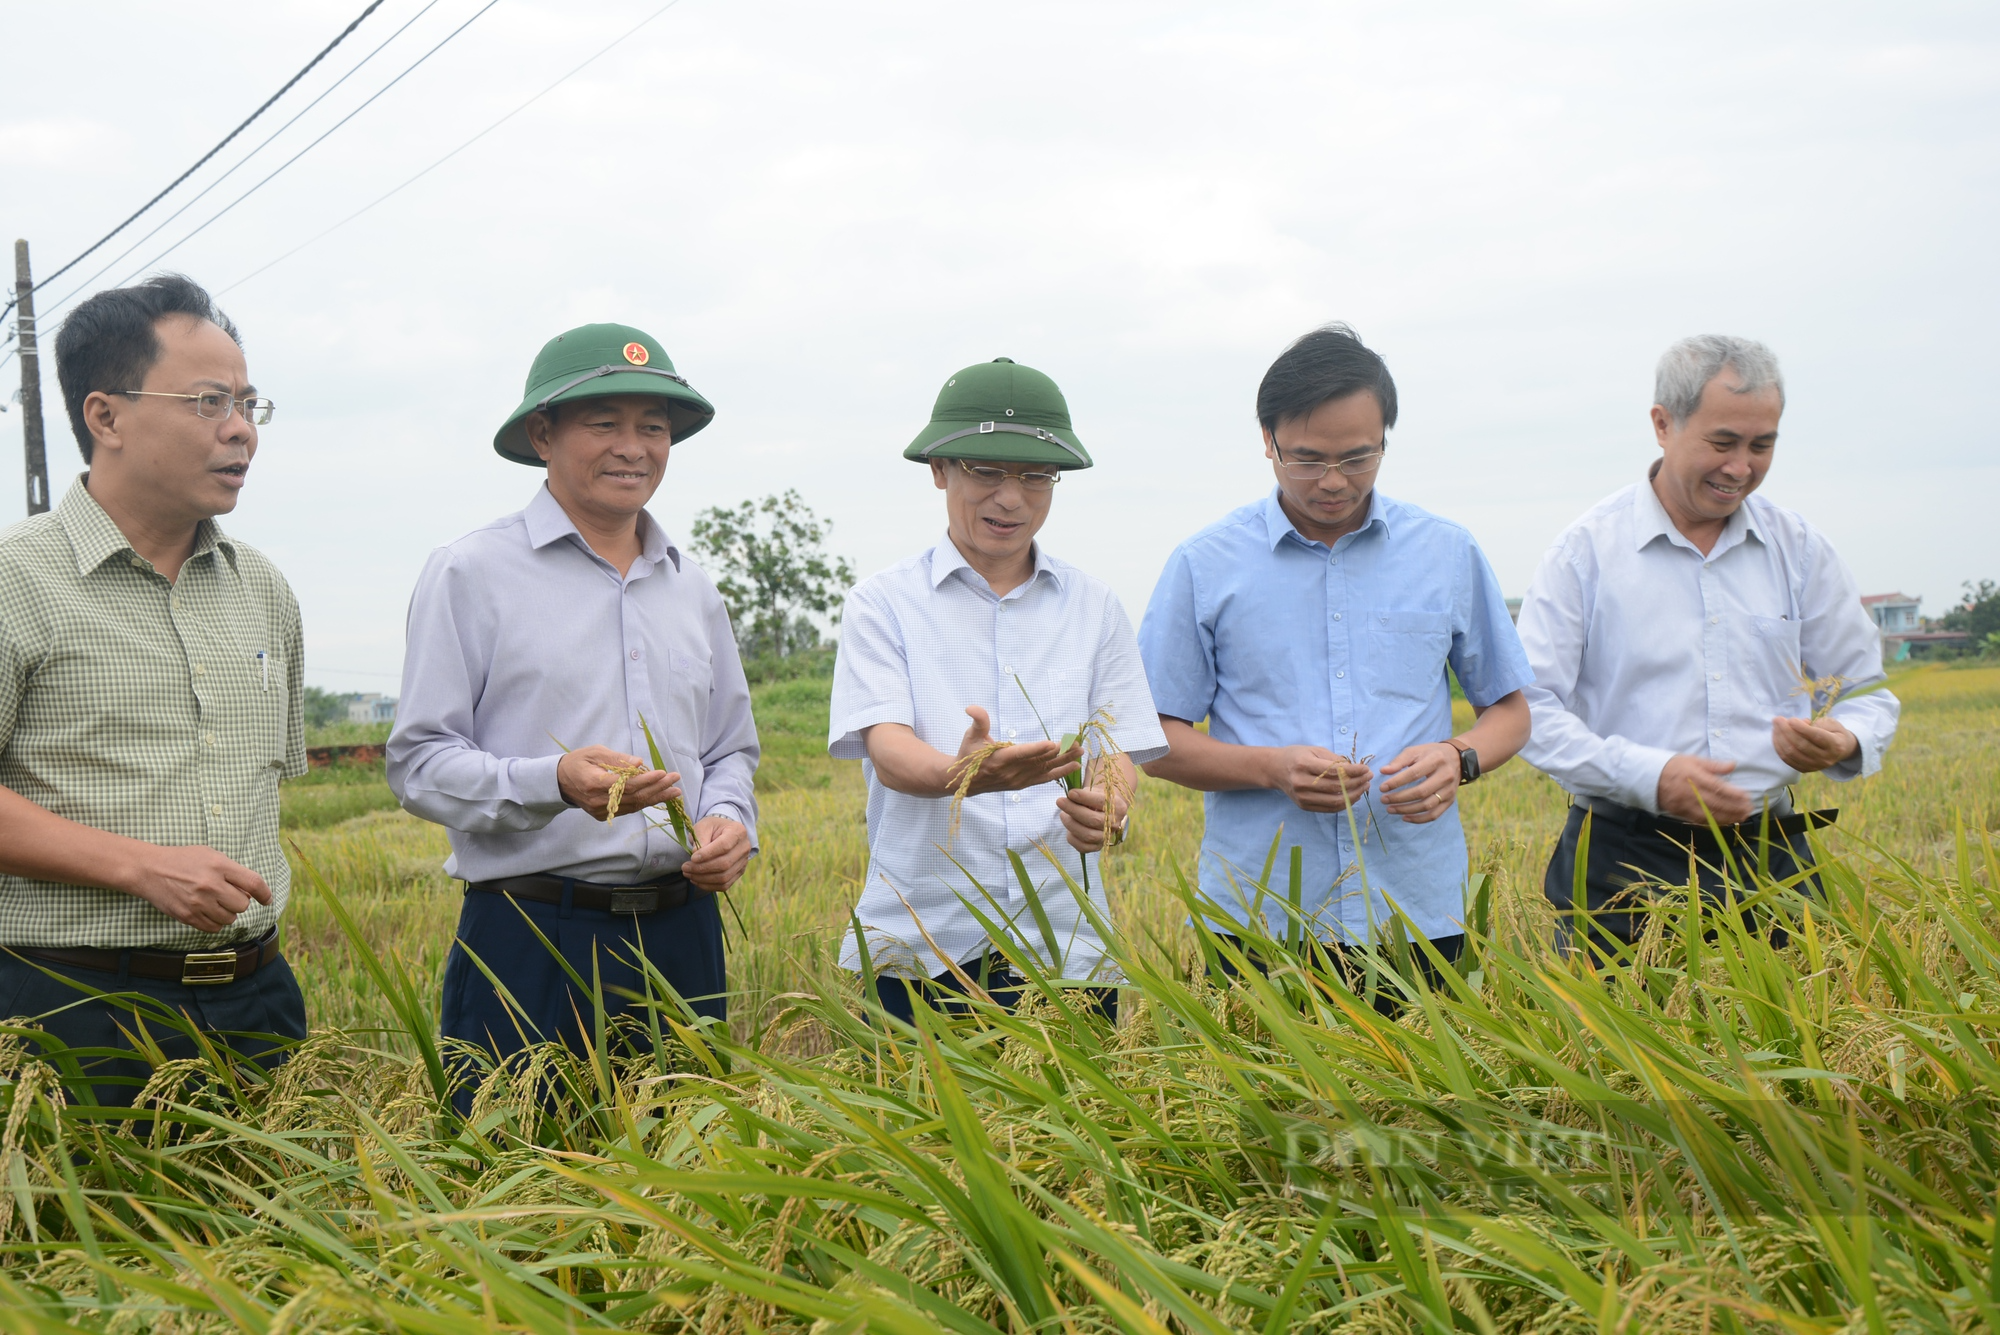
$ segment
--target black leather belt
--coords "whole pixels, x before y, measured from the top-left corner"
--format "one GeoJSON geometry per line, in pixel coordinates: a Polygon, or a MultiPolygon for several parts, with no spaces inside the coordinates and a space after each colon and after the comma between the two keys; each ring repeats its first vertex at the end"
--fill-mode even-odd
{"type": "Polygon", "coordinates": [[[229,949],[188,952],[135,949],[127,951],[92,948],[45,948],[11,947],[18,955],[78,968],[117,974],[122,964],[130,976],[195,985],[224,985],[247,977],[278,958],[281,952],[275,927],[257,941],[229,949]]]}
{"type": "Polygon", "coordinates": [[[514,899],[561,905],[567,885],[572,906],[618,914],[642,915],[683,907],[694,892],[685,877],[678,872],[656,880],[633,885],[606,885],[543,874],[528,875],[467,883],[468,891],[510,896],[514,899]]]}
{"type": "MultiPolygon", "coordinates": [[[[1658,815],[1593,797],[1587,802],[1577,802],[1594,820],[1615,825],[1639,834],[1660,834],[1679,840],[1708,835],[1711,827],[1687,823],[1673,817],[1658,815]]],[[[1723,834],[1754,842],[1766,827],[1772,836],[1796,837],[1811,829],[1825,828],[1836,824],[1839,809],[1822,809],[1808,812],[1792,812],[1769,816],[1767,828],[1761,815],[1736,825],[1719,825],[1723,834]]]]}

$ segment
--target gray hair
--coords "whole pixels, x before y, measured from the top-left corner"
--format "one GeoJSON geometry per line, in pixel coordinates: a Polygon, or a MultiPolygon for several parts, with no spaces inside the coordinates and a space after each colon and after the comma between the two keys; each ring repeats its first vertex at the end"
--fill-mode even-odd
{"type": "Polygon", "coordinates": [[[1674,423],[1683,423],[1698,409],[1704,389],[1724,368],[1733,368],[1742,383],[1731,391],[1747,395],[1775,385],[1782,408],[1784,400],[1783,379],[1775,353],[1757,341],[1724,335],[1698,335],[1679,340],[1663,354],[1657,366],[1654,402],[1666,410],[1674,423]]]}

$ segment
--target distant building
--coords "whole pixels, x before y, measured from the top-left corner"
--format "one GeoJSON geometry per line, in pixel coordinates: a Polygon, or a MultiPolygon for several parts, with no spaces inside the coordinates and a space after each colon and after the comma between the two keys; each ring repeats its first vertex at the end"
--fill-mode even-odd
{"type": "Polygon", "coordinates": [[[1898,592],[1863,596],[1861,602],[1886,638],[1901,632],[1913,632],[1922,630],[1922,619],[1920,615],[1921,596],[1911,597],[1898,592]]]}
{"type": "Polygon", "coordinates": [[[373,724],[393,722],[397,700],[378,693],[363,693],[349,700],[347,707],[348,722],[358,724],[373,724]]]}
{"type": "Polygon", "coordinates": [[[1882,634],[1884,663],[1908,661],[1912,644],[1960,643],[1969,637],[1963,631],[1936,631],[1920,614],[1921,596],[1910,596],[1897,592],[1862,596],[1861,601],[1882,634]]]}

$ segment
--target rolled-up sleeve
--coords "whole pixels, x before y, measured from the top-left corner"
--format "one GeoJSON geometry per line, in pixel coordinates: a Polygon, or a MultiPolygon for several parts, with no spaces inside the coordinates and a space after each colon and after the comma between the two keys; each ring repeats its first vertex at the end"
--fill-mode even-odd
{"type": "Polygon", "coordinates": [[[828,751],[834,759],[866,759],[862,732],[879,723],[898,723],[915,728],[916,718],[909,665],[903,640],[892,610],[860,588],[849,594],[843,613],[831,699],[828,751]]]}
{"type": "Polygon", "coordinates": [[[388,782],[406,811],[450,828],[471,833],[510,833],[541,829],[567,808],[556,777],[561,754],[533,757],[501,757],[482,750],[472,741],[479,684],[492,653],[491,627],[469,597],[449,550],[435,551],[420,577],[410,605],[405,663],[395,725],[386,749],[388,782]]]}
{"type": "Polygon", "coordinates": [[[1531,710],[1531,737],[1521,756],[1572,794],[1604,798],[1657,814],[1659,775],[1674,752],[1616,736],[1598,736],[1572,708],[1587,640],[1588,604],[1583,579],[1570,553],[1560,545],[1546,555],[1524,598],[1517,629],[1534,680],[1524,690],[1531,710]]]}
{"type": "Polygon", "coordinates": [[[1114,740],[1135,764],[1145,764],[1165,756],[1169,749],[1149,687],[1134,630],[1118,598],[1105,598],[1104,627],[1094,661],[1091,706],[1093,713],[1101,711],[1113,720],[1110,730],[1114,740]]]}
{"type": "Polygon", "coordinates": [[[712,595],[706,618],[711,654],[712,677],[703,739],[701,808],[695,817],[718,816],[737,821],[750,832],[753,849],[756,845],[758,812],[754,783],[760,752],[749,688],[726,609],[719,596],[712,595]]]}
{"type": "Polygon", "coordinates": [[[1468,536],[1465,549],[1464,592],[1459,605],[1449,653],[1449,662],[1469,702],[1481,710],[1532,684],[1534,678],[1498,580],[1482,551],[1468,536]]]}
{"type": "Polygon", "coordinates": [[[1138,633],[1138,644],[1156,713],[1196,724],[1209,716],[1218,685],[1213,628],[1203,622],[1191,562],[1185,546],[1173,552],[1153,592],[1138,633]]]}
{"type": "Polygon", "coordinates": [[[287,585],[285,592],[288,615],[282,643],[287,672],[288,712],[285,753],[281,775],[287,779],[306,774],[308,764],[304,736],[304,655],[302,617],[295,597],[287,585]]]}
{"type": "Polygon", "coordinates": [[[1856,755],[1825,770],[1827,777],[1840,782],[1877,773],[1900,720],[1900,701],[1879,684],[1886,680],[1879,631],[1860,600],[1859,588],[1845,564],[1822,536],[1813,533],[1813,559],[1800,602],[1802,620],[1800,646],[1803,671],[1815,680],[1837,675],[1851,697],[1837,701],[1829,714],[1856,736],[1860,749],[1856,755]]]}

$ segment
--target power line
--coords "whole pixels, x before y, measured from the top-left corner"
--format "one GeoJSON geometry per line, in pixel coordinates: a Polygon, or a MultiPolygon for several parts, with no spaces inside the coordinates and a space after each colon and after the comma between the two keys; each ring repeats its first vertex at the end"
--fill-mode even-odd
{"type": "MultiPolygon", "coordinates": [[[[33,291],[37,291],[79,263],[142,215],[211,159],[312,70],[385,1],[372,0],[363,11],[301,69],[247,118],[189,168],[139,209],[76,257],[35,284],[33,291]]],[[[5,308],[0,308],[0,318],[16,304],[10,300],[5,308]]]]}
{"type": "Polygon", "coordinates": [[[50,305],[51,312],[92,283],[171,224],[218,187],[363,68],[434,7],[440,0],[430,0],[426,4],[346,72],[274,131],[263,141],[151,229],[85,279],[70,293],[50,305]]]}
{"type": "Polygon", "coordinates": [[[249,281],[343,227],[403,190],[462,152],[532,105],[677,5],[681,0],[670,0],[664,5],[537,93],[447,153],[374,200],[295,247],[217,291],[218,297],[249,281]]]}
{"type": "MultiPolygon", "coordinates": [[[[499,0],[487,0],[487,3],[366,100],[247,190],[169,247],[119,281],[120,286],[158,263],[250,197],[319,144],[336,132],[429,59],[496,4],[499,0]]],[[[82,290],[81,285],[54,304],[51,309],[62,304],[82,290]]]]}

